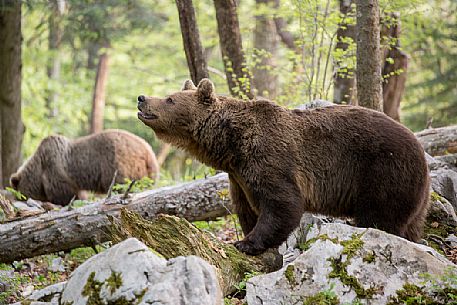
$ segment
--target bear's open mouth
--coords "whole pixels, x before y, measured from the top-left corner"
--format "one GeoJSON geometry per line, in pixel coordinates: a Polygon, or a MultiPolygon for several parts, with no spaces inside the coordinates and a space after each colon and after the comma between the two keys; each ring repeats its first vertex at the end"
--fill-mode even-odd
{"type": "Polygon", "coordinates": [[[144,114],[143,112],[139,111],[138,114],[138,118],[141,120],[153,120],[158,118],[158,116],[153,114],[144,114]]]}

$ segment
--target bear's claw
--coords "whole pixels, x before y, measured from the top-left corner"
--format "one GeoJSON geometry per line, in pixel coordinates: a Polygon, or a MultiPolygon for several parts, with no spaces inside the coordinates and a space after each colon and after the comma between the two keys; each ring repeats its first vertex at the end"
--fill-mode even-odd
{"type": "Polygon", "coordinates": [[[234,244],[235,247],[240,251],[245,253],[249,255],[257,255],[262,253],[265,252],[266,249],[257,245],[256,245],[249,241],[243,240],[241,241],[236,241],[234,244]]]}

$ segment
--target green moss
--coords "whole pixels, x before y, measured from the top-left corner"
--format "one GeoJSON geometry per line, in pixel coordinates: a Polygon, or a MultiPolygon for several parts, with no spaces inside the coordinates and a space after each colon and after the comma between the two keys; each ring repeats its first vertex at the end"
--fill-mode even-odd
{"type": "Polygon", "coordinates": [[[356,294],[358,298],[371,299],[376,292],[376,288],[372,287],[365,289],[360,283],[355,276],[348,275],[347,268],[350,262],[348,258],[345,262],[342,262],[341,258],[329,258],[328,260],[331,264],[332,270],[329,274],[329,278],[338,278],[343,284],[352,288],[356,294]]]}
{"type": "MultiPolygon", "coordinates": [[[[356,294],[358,298],[371,299],[376,292],[377,288],[373,287],[365,289],[355,276],[349,275],[347,271],[347,267],[349,266],[351,259],[356,253],[359,250],[363,247],[364,243],[361,239],[364,233],[359,233],[361,234],[354,233],[349,240],[341,241],[340,243],[343,247],[342,254],[346,255],[346,259],[343,263],[341,256],[340,258],[328,258],[331,264],[332,270],[329,274],[329,278],[338,278],[343,284],[352,288],[356,294]]],[[[367,260],[374,260],[374,252],[371,257],[369,254],[367,260]]]]}
{"type": "Polygon", "coordinates": [[[303,300],[303,305],[336,305],[340,304],[340,302],[336,295],[333,292],[329,291],[322,291],[310,297],[306,297],[304,301],[303,300]]]}
{"type": "Polygon", "coordinates": [[[83,288],[82,295],[83,296],[88,298],[87,303],[87,305],[102,305],[102,301],[100,297],[100,293],[103,283],[96,280],[95,279],[95,272],[92,272],[89,276],[83,288]]]}
{"type": "Polygon", "coordinates": [[[430,198],[434,201],[440,201],[441,203],[442,199],[442,196],[441,196],[437,193],[433,191],[430,194],[430,198]]]}
{"type": "Polygon", "coordinates": [[[305,251],[309,249],[317,240],[323,240],[321,241],[328,240],[336,244],[339,243],[338,239],[336,238],[331,238],[326,234],[322,234],[317,237],[308,239],[307,241],[303,243],[298,245],[298,248],[303,251],[305,251]]]}
{"type": "Polygon", "coordinates": [[[386,305],[409,304],[438,304],[434,300],[427,295],[423,288],[416,285],[407,283],[403,287],[403,288],[396,291],[397,295],[393,297],[390,297],[389,301],[386,305]]]}
{"type": "Polygon", "coordinates": [[[295,277],[295,270],[294,265],[290,264],[286,267],[286,269],[284,273],[285,276],[291,286],[296,286],[297,284],[295,277]]]}
{"type": "Polygon", "coordinates": [[[373,263],[375,260],[376,256],[374,252],[375,251],[369,251],[363,258],[363,262],[369,263],[373,263]]]}
{"type": "Polygon", "coordinates": [[[22,305],[29,305],[33,302],[30,300],[24,300],[20,302],[21,304],[22,305]]]}
{"type": "Polygon", "coordinates": [[[364,243],[361,239],[364,233],[356,234],[358,233],[354,233],[351,235],[351,239],[343,241],[342,240],[340,244],[344,247],[342,254],[346,254],[348,259],[352,258],[357,251],[362,248],[364,243]]]}
{"type": "Polygon", "coordinates": [[[119,273],[112,271],[112,272],[110,276],[106,281],[106,283],[110,289],[111,294],[112,294],[118,289],[122,286],[122,282],[121,273],[119,273]]]}

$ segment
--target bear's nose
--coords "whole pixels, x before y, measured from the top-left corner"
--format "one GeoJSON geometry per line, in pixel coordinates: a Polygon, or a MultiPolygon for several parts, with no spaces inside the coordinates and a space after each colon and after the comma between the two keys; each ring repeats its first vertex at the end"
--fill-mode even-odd
{"type": "Polygon", "coordinates": [[[137,101],[141,103],[145,102],[145,96],[144,95],[140,95],[141,96],[138,96],[137,100],[139,100],[137,101]]]}

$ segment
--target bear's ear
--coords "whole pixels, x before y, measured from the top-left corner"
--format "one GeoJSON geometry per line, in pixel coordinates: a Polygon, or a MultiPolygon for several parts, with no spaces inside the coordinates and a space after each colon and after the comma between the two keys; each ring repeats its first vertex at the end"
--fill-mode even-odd
{"type": "Polygon", "coordinates": [[[203,78],[199,83],[197,89],[198,97],[198,101],[205,104],[210,104],[216,101],[217,97],[215,93],[214,85],[213,84],[209,79],[205,78],[203,78]]]}
{"type": "Polygon", "coordinates": [[[192,80],[188,79],[190,80],[186,80],[184,83],[181,91],[188,90],[196,90],[197,88],[194,84],[192,80]]]}
{"type": "Polygon", "coordinates": [[[13,174],[10,179],[10,184],[13,189],[17,190],[17,189],[20,179],[19,175],[15,174],[13,174]]]}

